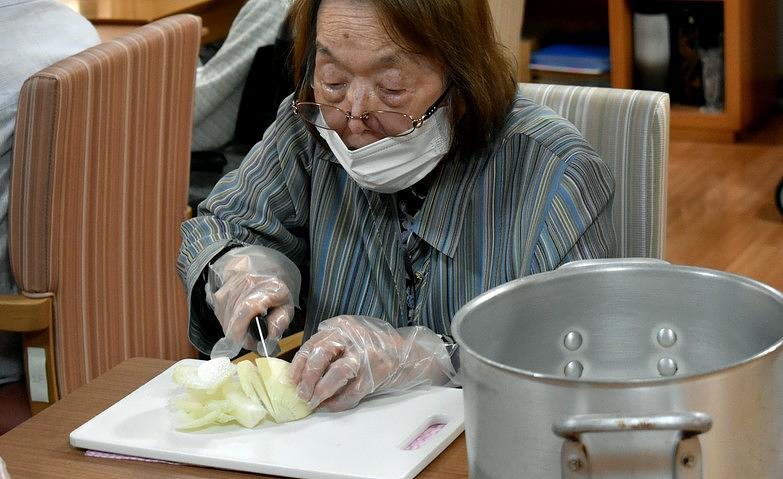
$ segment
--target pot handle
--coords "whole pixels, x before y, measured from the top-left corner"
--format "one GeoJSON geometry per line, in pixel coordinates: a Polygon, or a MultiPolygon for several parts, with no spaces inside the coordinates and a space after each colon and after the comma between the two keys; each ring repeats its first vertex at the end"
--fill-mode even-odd
{"type": "Polygon", "coordinates": [[[712,420],[709,415],[699,412],[692,412],[682,413],[677,412],[651,416],[619,416],[612,414],[593,414],[572,416],[553,424],[552,429],[554,433],[566,439],[577,440],[582,433],[608,432],[616,432],[634,430],[644,431],[649,430],[681,430],[685,438],[709,431],[712,426],[712,420]]]}
{"type": "Polygon", "coordinates": [[[600,474],[593,464],[597,458],[592,456],[581,439],[581,435],[587,433],[623,432],[632,431],[680,431],[671,461],[665,460],[656,462],[662,469],[657,477],[672,477],[678,479],[702,479],[702,466],[701,449],[698,435],[710,430],[712,426],[712,419],[709,415],[699,412],[673,412],[649,416],[620,416],[613,414],[592,414],[572,416],[554,423],[552,427],[553,432],[565,439],[561,452],[561,470],[563,479],[595,479],[593,474],[600,474]]]}

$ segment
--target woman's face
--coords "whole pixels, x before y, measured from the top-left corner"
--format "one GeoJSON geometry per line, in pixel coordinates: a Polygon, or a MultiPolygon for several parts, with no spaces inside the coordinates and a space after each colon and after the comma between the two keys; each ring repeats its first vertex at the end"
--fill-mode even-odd
{"type": "MultiPolygon", "coordinates": [[[[319,9],[317,21],[315,66],[313,84],[315,102],[336,106],[356,117],[370,110],[385,110],[405,113],[415,118],[420,117],[444,91],[444,73],[441,66],[426,57],[406,52],[393,42],[382,26],[373,6],[366,1],[348,0],[324,0],[319,9]]],[[[345,129],[337,132],[348,147],[354,149],[370,144],[383,137],[367,128],[362,120],[351,119],[345,129]]]]}

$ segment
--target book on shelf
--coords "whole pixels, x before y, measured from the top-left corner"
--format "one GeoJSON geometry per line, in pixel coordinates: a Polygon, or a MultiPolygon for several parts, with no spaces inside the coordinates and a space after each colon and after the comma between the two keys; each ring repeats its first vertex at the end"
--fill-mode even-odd
{"type": "Polygon", "coordinates": [[[530,81],[543,84],[576,85],[580,86],[601,87],[611,87],[611,80],[609,72],[598,75],[588,75],[573,73],[567,73],[552,71],[530,70],[530,81]]]}
{"type": "Polygon", "coordinates": [[[553,44],[537,50],[531,54],[529,68],[532,79],[536,82],[562,84],[574,84],[594,86],[609,86],[610,82],[609,74],[610,68],[609,47],[603,45],[553,44]]]}

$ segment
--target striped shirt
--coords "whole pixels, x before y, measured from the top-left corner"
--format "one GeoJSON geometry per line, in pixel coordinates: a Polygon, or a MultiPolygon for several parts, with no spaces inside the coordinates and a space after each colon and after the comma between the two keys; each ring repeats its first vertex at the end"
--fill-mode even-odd
{"type": "Polygon", "coordinates": [[[301,120],[293,114],[289,100],[282,102],[277,118],[238,169],[225,176],[199,208],[199,216],[184,223],[178,267],[187,288],[191,314],[189,338],[198,349],[208,353],[216,339],[214,320],[194,306],[194,295],[203,296],[203,291],[192,291],[209,259],[232,245],[262,245],[280,250],[298,265],[307,282],[302,298],[306,308],[305,339],[314,333],[321,321],[342,313],[379,317],[398,327],[410,324],[423,325],[440,334],[450,334],[450,321],[458,309],[473,297],[495,286],[526,275],[553,269],[563,263],[578,259],[614,256],[615,245],[610,208],[613,192],[612,174],[572,124],[548,109],[517,95],[503,128],[492,145],[482,153],[467,157],[457,152],[449,161],[444,161],[413,224],[411,244],[416,293],[415,313],[408,319],[405,269],[396,196],[361,189],[346,173],[328,149],[307,130],[301,120]]]}

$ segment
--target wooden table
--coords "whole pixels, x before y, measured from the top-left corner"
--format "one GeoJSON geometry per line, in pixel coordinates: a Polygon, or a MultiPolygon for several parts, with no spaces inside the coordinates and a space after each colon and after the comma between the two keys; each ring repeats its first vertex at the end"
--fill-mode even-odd
{"type": "Polygon", "coordinates": [[[246,0],[85,0],[60,0],[92,22],[104,41],[124,34],[137,27],[174,14],[187,13],[201,16],[203,29],[202,44],[225,38],[235,16],[246,0]]]}
{"type": "MultiPolygon", "coordinates": [[[[127,360],[96,379],[0,437],[0,455],[6,462],[12,479],[37,478],[78,478],[82,479],[135,478],[215,478],[270,477],[252,474],[219,470],[200,467],[86,457],[83,450],[71,447],[68,440],[69,433],[169,367],[174,362],[155,359],[134,358],[127,360]]],[[[464,434],[457,439],[417,477],[433,479],[467,478],[467,460],[464,434]]]]}

